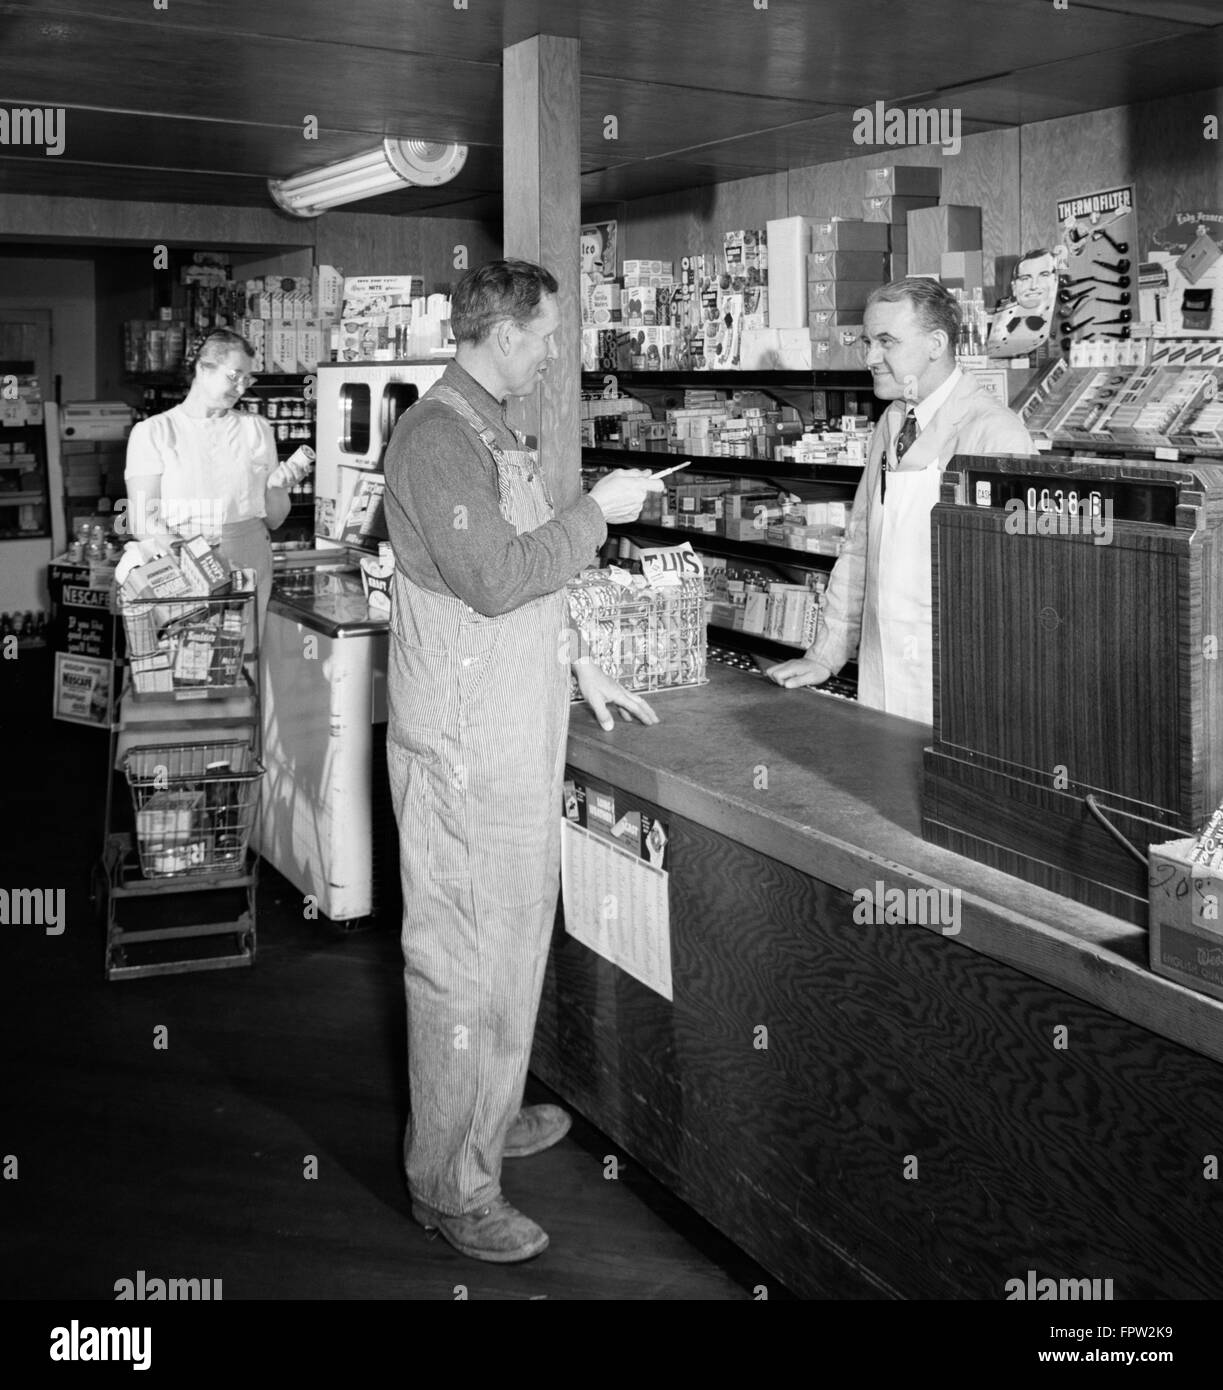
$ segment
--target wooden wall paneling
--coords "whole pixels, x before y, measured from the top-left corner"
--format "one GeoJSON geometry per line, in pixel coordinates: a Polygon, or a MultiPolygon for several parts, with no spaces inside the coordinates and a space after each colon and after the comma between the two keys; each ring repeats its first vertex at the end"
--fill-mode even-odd
{"type": "MultiPolygon", "coordinates": [[[[1219,1066],[926,929],[852,924],[850,896],[666,811],[672,838],[672,1004],[557,930],[550,960],[531,1067],[618,1143],[794,1290],[809,1297],[1002,1298],[1006,1281],[1036,1267],[1042,1277],[1114,1278],[1117,1298],[1216,1297],[1223,1269],[1200,1163],[1223,1119],[1219,1066]],[[1053,1029],[1068,1028],[1069,1048],[1055,1048],[1053,1029]],[[918,1159],[918,1177],[903,1177],[907,1154],[918,1159]],[[760,1026],[768,1028],[768,1048],[753,1045],[760,1026]]],[[[617,791],[617,809],[654,808],[617,791]]]]}
{"type": "Polygon", "coordinates": [[[580,42],[575,39],[540,34],[505,49],[503,93],[504,254],[545,265],[557,279],[560,322],[556,343],[558,353],[535,396],[517,401],[512,414],[517,426],[538,437],[541,464],[557,507],[563,509],[580,498],[580,316],[578,292],[581,164],[579,146],[581,107],[580,42]]]}
{"type": "Polygon", "coordinates": [[[6,195],[0,201],[0,239],[42,238],[52,241],[82,241],[96,244],[119,243],[160,243],[220,248],[246,245],[264,247],[314,245],[314,225],[269,209],[183,204],[137,203],[43,195],[6,195]]]}
{"type": "Polygon", "coordinates": [[[1219,142],[1204,139],[1203,117],[1213,114],[1223,118],[1223,87],[1208,91],[1109,109],[1023,127],[1021,131],[1021,183],[1025,245],[1043,244],[1056,234],[1056,203],[1059,198],[1134,182],[1141,256],[1149,252],[1151,235],[1181,210],[1223,208],[1223,164],[1219,142]]]}
{"type": "Polygon", "coordinates": [[[632,257],[678,261],[685,254],[714,253],[721,257],[723,232],[761,226],[769,219],[788,215],[787,174],[777,173],[688,189],[625,204],[625,244],[633,248],[625,253],[632,257]]]}

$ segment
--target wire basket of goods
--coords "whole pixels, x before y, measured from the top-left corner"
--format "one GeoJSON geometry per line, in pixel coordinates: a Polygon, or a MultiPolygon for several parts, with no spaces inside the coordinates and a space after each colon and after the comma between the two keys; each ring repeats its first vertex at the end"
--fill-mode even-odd
{"type": "Polygon", "coordinates": [[[260,780],[265,770],[249,745],[238,740],[212,743],[131,747],[124,758],[124,772],[132,795],[140,866],[145,878],[238,874],[245,868],[246,853],[259,801],[260,780]]]}
{"type": "MultiPolygon", "coordinates": [[[[702,575],[674,573],[662,584],[618,569],[585,571],[567,585],[570,613],[579,630],[582,651],[628,690],[643,693],[707,683],[707,645],[705,584],[702,575]]],[[[579,698],[576,681],[571,679],[571,699],[579,698]]]]}
{"type": "Polygon", "coordinates": [[[242,684],[244,651],[254,594],[235,594],[217,598],[176,600],[119,598],[135,694],[224,695],[242,684]]]}

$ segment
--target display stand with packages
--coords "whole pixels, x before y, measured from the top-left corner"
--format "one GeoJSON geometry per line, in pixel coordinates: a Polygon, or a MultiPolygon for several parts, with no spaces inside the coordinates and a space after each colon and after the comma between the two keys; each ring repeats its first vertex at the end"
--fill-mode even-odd
{"type": "MultiPolygon", "coordinates": [[[[660,557],[651,576],[632,575],[622,569],[589,570],[570,581],[567,587],[571,614],[578,627],[582,651],[629,691],[645,693],[706,683],[707,640],[705,584],[699,558],[687,544],[669,550],[643,553],[643,564],[652,556],[660,557]]],[[[571,698],[580,699],[575,678],[571,684],[571,698]]]]}

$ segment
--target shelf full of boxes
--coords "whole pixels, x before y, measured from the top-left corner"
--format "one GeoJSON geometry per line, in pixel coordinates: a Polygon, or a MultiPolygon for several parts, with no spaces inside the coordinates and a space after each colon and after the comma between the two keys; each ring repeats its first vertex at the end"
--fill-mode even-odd
{"type": "Polygon", "coordinates": [[[966,366],[979,366],[987,329],[980,208],[941,205],[938,167],[887,167],[867,170],[860,217],[796,216],[770,220],[765,227],[724,232],[720,255],[692,251],[676,261],[625,260],[623,278],[583,287],[583,464],[589,486],[607,468],[640,465],[639,452],[676,454],[693,462],[611,547],[630,562],[637,545],[675,543],[679,531],[704,553],[710,625],[755,653],[787,657],[810,645],[828,572],[843,546],[877,406],[862,350],[865,305],[872,291],[911,273],[936,274],[961,302],[966,322],[957,347],[966,366]]]}
{"type": "MultiPolygon", "coordinates": [[[[50,536],[50,515],[44,413],[40,387],[31,362],[0,362],[0,540],[34,540],[50,536]]],[[[19,647],[44,645],[46,617],[41,611],[0,613],[0,642],[15,637],[19,647]]]]}

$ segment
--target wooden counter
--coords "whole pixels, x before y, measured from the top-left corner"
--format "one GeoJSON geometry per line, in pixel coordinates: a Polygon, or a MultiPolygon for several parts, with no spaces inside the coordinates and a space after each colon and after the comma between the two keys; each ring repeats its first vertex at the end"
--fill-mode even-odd
{"type": "Polygon", "coordinates": [[[671,829],[672,1004],[558,930],[549,964],[532,1069],[796,1292],[819,1297],[1004,1298],[1008,1278],[1114,1279],[1115,1299],[1216,1297],[1223,1291],[1220,1186],[1202,1175],[1223,1134],[1223,1005],[1150,974],[1145,931],[926,843],[919,837],[921,757],[930,729],[811,692],[785,692],[752,675],[716,668],[710,686],[656,696],[661,725],[600,731],[584,708],[575,709],[568,753],[576,776],[615,789],[617,814],[636,806],[662,815],[671,829]],[[958,889],[958,933],[941,924],[855,925],[853,892],[875,887],[958,889]]]}

